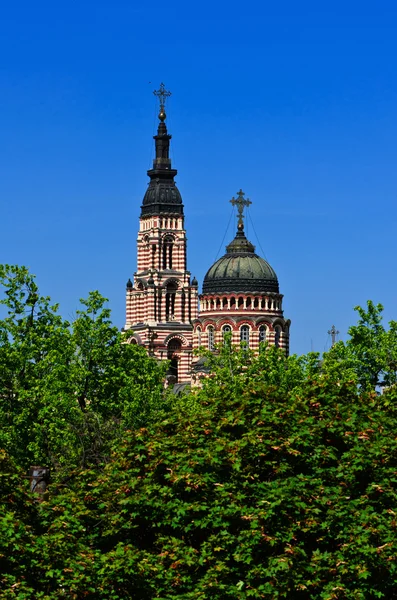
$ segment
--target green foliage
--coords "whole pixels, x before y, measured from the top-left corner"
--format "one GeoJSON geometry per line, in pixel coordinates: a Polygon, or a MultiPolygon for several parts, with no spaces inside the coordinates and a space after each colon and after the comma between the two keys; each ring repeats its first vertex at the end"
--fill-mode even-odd
{"type": "Polygon", "coordinates": [[[287,357],[280,350],[263,346],[257,357],[246,347],[233,347],[227,342],[214,353],[205,354],[210,373],[200,389],[174,401],[174,411],[162,390],[163,371],[140,348],[125,343],[126,338],[113,327],[102,297],[96,292],[90,295],[72,323],[64,322],[48,299],[40,297],[32,277],[23,269],[7,267],[0,271],[8,314],[0,323],[1,441],[14,460],[0,452],[0,598],[21,600],[67,598],[73,599],[144,600],[254,598],[308,600],[395,598],[397,586],[397,389],[395,383],[396,327],[393,321],[387,331],[381,323],[381,307],[369,303],[367,312],[359,308],[359,323],[350,329],[350,341],[338,344],[321,358],[316,354],[287,357]],[[27,492],[27,482],[18,466],[46,461],[56,473],[43,503],[27,492]],[[382,396],[376,391],[380,383],[385,387],[382,396]]]}
{"type": "Polygon", "coordinates": [[[144,348],[128,344],[128,337],[111,324],[109,310],[105,306],[106,300],[97,292],[92,292],[87,299],[81,301],[83,306],[72,323],[63,320],[48,298],[40,296],[34,277],[30,275],[26,268],[3,265],[0,269],[0,285],[3,290],[2,303],[8,312],[0,322],[0,444],[24,470],[31,464],[50,465],[53,477],[65,477],[74,469],[102,463],[108,458],[111,444],[127,428],[133,428],[158,419],[168,402],[163,392],[164,365],[160,365],[146,355],[144,348]]]}
{"type": "Polygon", "coordinates": [[[386,387],[396,384],[397,380],[397,321],[390,321],[388,330],[382,325],[382,316],[383,308],[381,304],[375,305],[372,301],[367,301],[367,311],[360,307],[355,308],[360,317],[357,325],[350,327],[348,331],[350,338],[346,343],[340,342],[325,356],[327,368],[331,368],[332,364],[336,362],[342,363],[344,367],[363,389],[374,389],[379,386],[386,387]]]}
{"type": "Polygon", "coordinates": [[[30,580],[30,571],[35,560],[35,555],[38,550],[35,544],[34,532],[38,530],[39,524],[37,506],[32,495],[28,490],[28,481],[23,477],[24,473],[13,463],[3,450],[0,450],[0,590],[1,598],[29,598],[40,597],[35,595],[35,582],[30,580]]]}
{"type": "Polygon", "coordinates": [[[39,506],[41,525],[46,531],[36,542],[41,549],[36,568],[36,593],[48,597],[123,599],[228,598],[346,599],[393,598],[397,584],[396,538],[397,522],[397,425],[396,392],[393,387],[383,395],[361,392],[354,381],[336,380],[334,370],[319,369],[317,357],[286,359],[278,350],[267,350],[257,358],[227,347],[211,360],[214,374],[196,394],[201,411],[171,413],[161,423],[129,433],[119,444],[103,472],[87,470],[77,479],[72,489],[52,484],[48,500],[39,506]]]}

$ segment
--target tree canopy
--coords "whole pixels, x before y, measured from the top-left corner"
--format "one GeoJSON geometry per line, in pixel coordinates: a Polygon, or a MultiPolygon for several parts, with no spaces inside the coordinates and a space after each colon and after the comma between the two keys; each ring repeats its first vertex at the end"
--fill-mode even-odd
{"type": "Polygon", "coordinates": [[[0,301],[4,308],[4,317],[0,322],[0,444],[12,457],[15,463],[25,469],[32,463],[50,466],[53,478],[65,477],[74,469],[102,463],[109,456],[111,444],[125,429],[137,427],[160,418],[159,414],[166,406],[166,398],[163,392],[164,366],[147,356],[144,348],[127,343],[129,338],[112,325],[105,298],[93,291],[86,300],[81,300],[81,306],[72,322],[63,319],[58,312],[58,305],[51,303],[50,298],[41,296],[34,278],[25,267],[2,265],[0,269],[0,287],[3,293],[0,301]]]}
{"type": "MultiPolygon", "coordinates": [[[[54,398],[55,407],[65,378],[71,391],[67,398],[83,416],[92,411],[101,416],[101,426],[111,423],[117,410],[117,435],[108,436],[106,459],[99,462],[97,453],[83,461],[77,449],[73,479],[53,478],[43,502],[35,502],[23,477],[23,457],[10,441],[3,454],[0,499],[0,588],[3,598],[100,598],[112,600],[130,598],[146,600],[252,598],[284,599],[360,599],[397,597],[397,420],[394,354],[396,348],[393,322],[387,330],[381,325],[381,307],[369,303],[366,311],[359,309],[359,323],[350,330],[350,341],[340,342],[321,358],[316,354],[286,357],[280,350],[263,346],[257,357],[247,347],[235,348],[227,342],[214,353],[206,353],[210,374],[199,388],[170,405],[161,394],[161,374],[143,352],[134,368],[146,384],[129,393],[133,380],[114,377],[114,388],[106,379],[109,339],[123,339],[117,331],[109,338],[97,331],[111,328],[107,312],[101,321],[89,306],[76,317],[77,327],[47,316],[55,335],[71,341],[70,363],[61,362],[64,375],[44,388],[32,374],[25,388],[15,384],[19,399],[44,404],[45,393],[28,396],[30,382],[54,398]],[[87,337],[96,350],[94,362],[90,366],[87,337]]],[[[39,368],[50,383],[52,370],[31,354],[25,372],[39,368]]],[[[3,345],[18,354],[17,336],[9,332],[3,345]]],[[[140,350],[121,343],[115,356],[140,350]]],[[[43,355],[54,347],[44,323],[48,336],[43,355]]],[[[6,349],[1,360],[6,364],[6,349]]]]}

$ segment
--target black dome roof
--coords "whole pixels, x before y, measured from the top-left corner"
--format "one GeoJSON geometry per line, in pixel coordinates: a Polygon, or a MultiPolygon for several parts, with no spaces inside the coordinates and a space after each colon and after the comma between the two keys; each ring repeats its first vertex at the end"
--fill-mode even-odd
{"type": "Polygon", "coordinates": [[[279,292],[279,287],[277,275],[268,262],[255,253],[255,247],[247,239],[242,229],[236,233],[235,239],[228,245],[226,254],[215,262],[208,271],[204,278],[203,287],[203,294],[210,293],[251,292],[279,292]]]}

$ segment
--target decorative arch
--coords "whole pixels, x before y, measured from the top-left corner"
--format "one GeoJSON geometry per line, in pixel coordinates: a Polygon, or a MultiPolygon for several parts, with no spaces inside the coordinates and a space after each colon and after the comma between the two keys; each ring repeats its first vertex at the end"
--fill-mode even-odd
{"type": "Polygon", "coordinates": [[[204,319],[202,322],[202,326],[203,330],[206,330],[208,326],[212,325],[212,326],[216,328],[216,321],[213,319],[207,318],[209,319],[204,319]]]}
{"type": "Polygon", "coordinates": [[[218,321],[218,328],[221,329],[226,325],[230,325],[230,326],[234,332],[235,331],[237,326],[236,325],[235,321],[233,320],[229,317],[225,317],[218,321]]]}
{"type": "Polygon", "coordinates": [[[169,285],[174,285],[178,288],[180,287],[180,283],[179,280],[173,277],[168,277],[170,278],[166,279],[162,285],[162,286],[165,290],[169,285]]]}
{"type": "Polygon", "coordinates": [[[143,343],[141,337],[137,334],[136,333],[127,340],[128,345],[129,344],[132,344],[143,345],[143,343]]]}
{"type": "Polygon", "coordinates": [[[253,320],[248,316],[237,316],[236,319],[236,326],[239,328],[244,325],[248,325],[251,330],[253,330],[255,327],[253,320]]]}
{"type": "Polygon", "coordinates": [[[267,327],[268,330],[272,330],[272,325],[271,321],[261,318],[255,321],[255,328],[258,329],[262,326],[262,325],[267,327]]]}
{"type": "Polygon", "coordinates": [[[161,234],[161,240],[163,241],[167,238],[173,239],[172,240],[173,243],[177,240],[177,236],[172,232],[167,231],[161,234]]]}
{"type": "Polygon", "coordinates": [[[140,278],[138,279],[137,279],[135,284],[136,288],[137,289],[142,291],[147,288],[147,283],[144,279],[140,278]]]}
{"type": "Polygon", "coordinates": [[[280,319],[275,319],[273,322],[273,329],[275,330],[277,325],[278,326],[281,327],[281,331],[284,332],[285,330],[285,325],[286,325],[284,320],[280,319]]]}
{"type": "Polygon", "coordinates": [[[163,343],[164,343],[165,346],[168,346],[169,342],[175,339],[175,340],[179,340],[181,342],[182,346],[187,346],[188,344],[187,340],[186,339],[183,335],[174,333],[171,333],[165,338],[163,343]]]}

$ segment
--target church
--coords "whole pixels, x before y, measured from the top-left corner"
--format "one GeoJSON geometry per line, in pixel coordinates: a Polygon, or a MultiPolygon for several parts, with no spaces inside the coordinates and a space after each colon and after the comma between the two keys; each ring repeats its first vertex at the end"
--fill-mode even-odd
{"type": "Polygon", "coordinates": [[[145,346],[149,354],[160,360],[170,360],[169,378],[171,383],[191,383],[195,376],[194,362],[198,360],[193,351],[203,346],[213,351],[227,333],[235,344],[244,343],[255,351],[259,351],[260,344],[265,342],[289,351],[289,320],[284,319],[281,294],[276,274],[268,262],[255,253],[255,247],[247,238],[244,231],[244,208],[252,204],[241,189],[230,202],[237,208],[238,221],[235,238],[226,246],[226,253],[209,268],[205,276],[200,295],[198,281],[192,277],[187,264],[187,244],[182,197],[175,183],[176,169],[172,168],[170,157],[170,135],[166,128],[165,99],[171,95],[161,83],[160,89],[154,92],[160,103],[158,131],[155,137],[155,156],[152,167],[147,173],[150,180],[142,201],[137,242],[137,270],[126,284],[126,319],[125,330],[133,330],[131,342],[145,346]]]}

